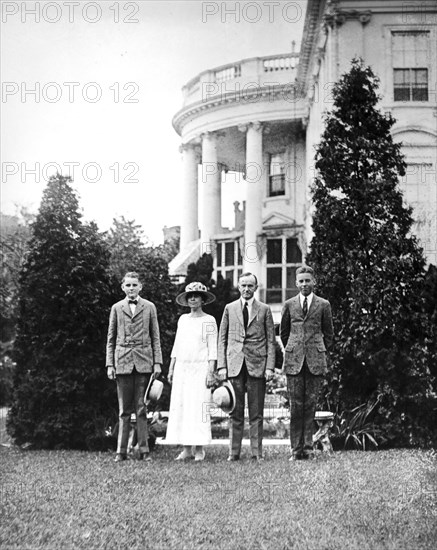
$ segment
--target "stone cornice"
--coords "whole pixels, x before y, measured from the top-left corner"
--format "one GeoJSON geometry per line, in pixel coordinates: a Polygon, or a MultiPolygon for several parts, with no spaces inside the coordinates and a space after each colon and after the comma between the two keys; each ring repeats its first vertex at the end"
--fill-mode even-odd
{"type": "Polygon", "coordinates": [[[217,98],[212,98],[206,101],[198,101],[182,109],[173,117],[172,124],[176,132],[180,135],[182,134],[182,129],[186,122],[207,111],[212,111],[222,109],[234,104],[244,104],[250,107],[250,105],[261,100],[269,100],[269,103],[280,100],[289,95],[290,91],[290,84],[273,86],[269,85],[246,90],[242,98],[242,91],[231,92],[224,94],[220,94],[217,98]]]}
{"type": "Polygon", "coordinates": [[[297,80],[303,91],[306,91],[308,87],[307,77],[311,59],[316,48],[318,42],[317,38],[320,31],[321,16],[325,8],[326,0],[308,0],[303,33],[302,38],[297,76],[297,80]]]}

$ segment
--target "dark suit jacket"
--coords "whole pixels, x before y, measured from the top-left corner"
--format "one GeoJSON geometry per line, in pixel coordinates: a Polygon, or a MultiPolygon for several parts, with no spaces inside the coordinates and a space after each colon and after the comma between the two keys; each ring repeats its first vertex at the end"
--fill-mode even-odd
{"type": "Polygon", "coordinates": [[[275,362],[275,334],[272,314],[269,306],[254,299],[246,333],[244,327],[241,299],[226,305],[220,327],[218,349],[218,368],[227,368],[228,377],[234,377],[238,375],[245,359],[249,375],[256,377],[263,378],[266,369],[274,370],[275,362]]]}
{"type": "Polygon", "coordinates": [[[305,358],[311,373],[317,375],[326,374],[327,366],[326,350],[332,346],[333,338],[333,328],[331,308],[329,301],[314,295],[306,317],[304,317],[300,301],[299,295],[286,301],[283,307],[282,312],[280,332],[281,340],[285,349],[284,360],[284,370],[286,374],[298,374],[302,368],[305,358]]]}
{"type": "Polygon", "coordinates": [[[117,374],[127,374],[132,373],[134,366],[139,373],[152,373],[154,363],[162,363],[159,329],[155,304],[140,297],[139,298],[133,317],[130,309],[127,298],[113,305],[111,309],[108,331],[106,357],[106,366],[115,366],[117,374]]]}

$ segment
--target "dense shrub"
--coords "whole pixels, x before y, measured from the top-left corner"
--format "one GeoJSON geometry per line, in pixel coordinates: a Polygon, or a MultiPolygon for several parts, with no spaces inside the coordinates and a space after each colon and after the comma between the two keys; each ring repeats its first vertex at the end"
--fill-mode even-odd
{"type": "Polygon", "coordinates": [[[0,214],[1,224],[0,242],[1,250],[0,291],[0,406],[8,405],[12,400],[13,374],[15,365],[11,357],[12,348],[15,337],[18,314],[19,280],[19,273],[27,252],[30,235],[29,225],[33,216],[23,207],[19,217],[0,214]]]}
{"type": "Polygon", "coordinates": [[[1,343],[0,354],[0,406],[5,406],[9,405],[12,399],[13,391],[13,380],[15,368],[15,364],[11,358],[11,344],[9,343],[5,344],[1,343]]]}

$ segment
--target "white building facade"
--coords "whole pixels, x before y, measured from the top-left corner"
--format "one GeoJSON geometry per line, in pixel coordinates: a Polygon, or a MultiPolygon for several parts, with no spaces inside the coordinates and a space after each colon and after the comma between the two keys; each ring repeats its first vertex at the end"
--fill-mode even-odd
{"type": "Polygon", "coordinates": [[[182,138],[181,151],[183,163],[183,218],[181,226],[181,252],[170,264],[170,273],[180,276],[188,261],[195,261],[204,251],[213,254],[216,279],[220,275],[237,283],[238,276],[244,271],[255,273],[259,281],[259,298],[271,306],[274,316],[278,320],[283,302],[296,293],[295,270],[304,260],[311,238],[311,208],[309,190],[314,174],[314,150],[323,130],[323,114],[332,106],[331,87],[348,68],[353,57],[361,56],[380,78],[381,108],[392,113],[397,121],[393,129],[393,137],[401,143],[408,167],[401,184],[406,201],[414,207],[415,229],[429,262],[437,265],[437,198],[436,165],[437,140],[436,75],[437,11],[435,2],[363,1],[359,0],[337,1],[309,0],[300,51],[266,57],[247,59],[203,72],[185,85],[183,106],[173,119],[174,128],[182,138]],[[245,179],[247,192],[241,209],[235,204],[235,227],[231,230],[221,228],[221,186],[227,177],[245,179]],[[199,217],[199,203],[203,214],[199,217]]]}

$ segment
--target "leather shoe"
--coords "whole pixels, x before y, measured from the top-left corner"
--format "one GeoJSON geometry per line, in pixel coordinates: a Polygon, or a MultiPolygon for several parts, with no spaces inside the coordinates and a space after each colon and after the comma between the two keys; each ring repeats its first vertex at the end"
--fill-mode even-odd
{"type": "Polygon", "coordinates": [[[138,458],[139,460],[143,460],[147,462],[150,462],[152,459],[148,452],[144,452],[146,453],[140,453],[138,458]]]}
{"type": "Polygon", "coordinates": [[[261,456],[252,456],[251,459],[252,461],[256,461],[261,462],[259,461],[264,461],[264,458],[261,456]]]}
{"type": "Polygon", "coordinates": [[[236,461],[238,461],[240,457],[237,455],[232,455],[227,458],[228,463],[229,462],[236,461]]]}
{"type": "Polygon", "coordinates": [[[127,456],[125,454],[121,454],[117,453],[114,460],[116,462],[121,462],[127,460],[127,456]]]}

